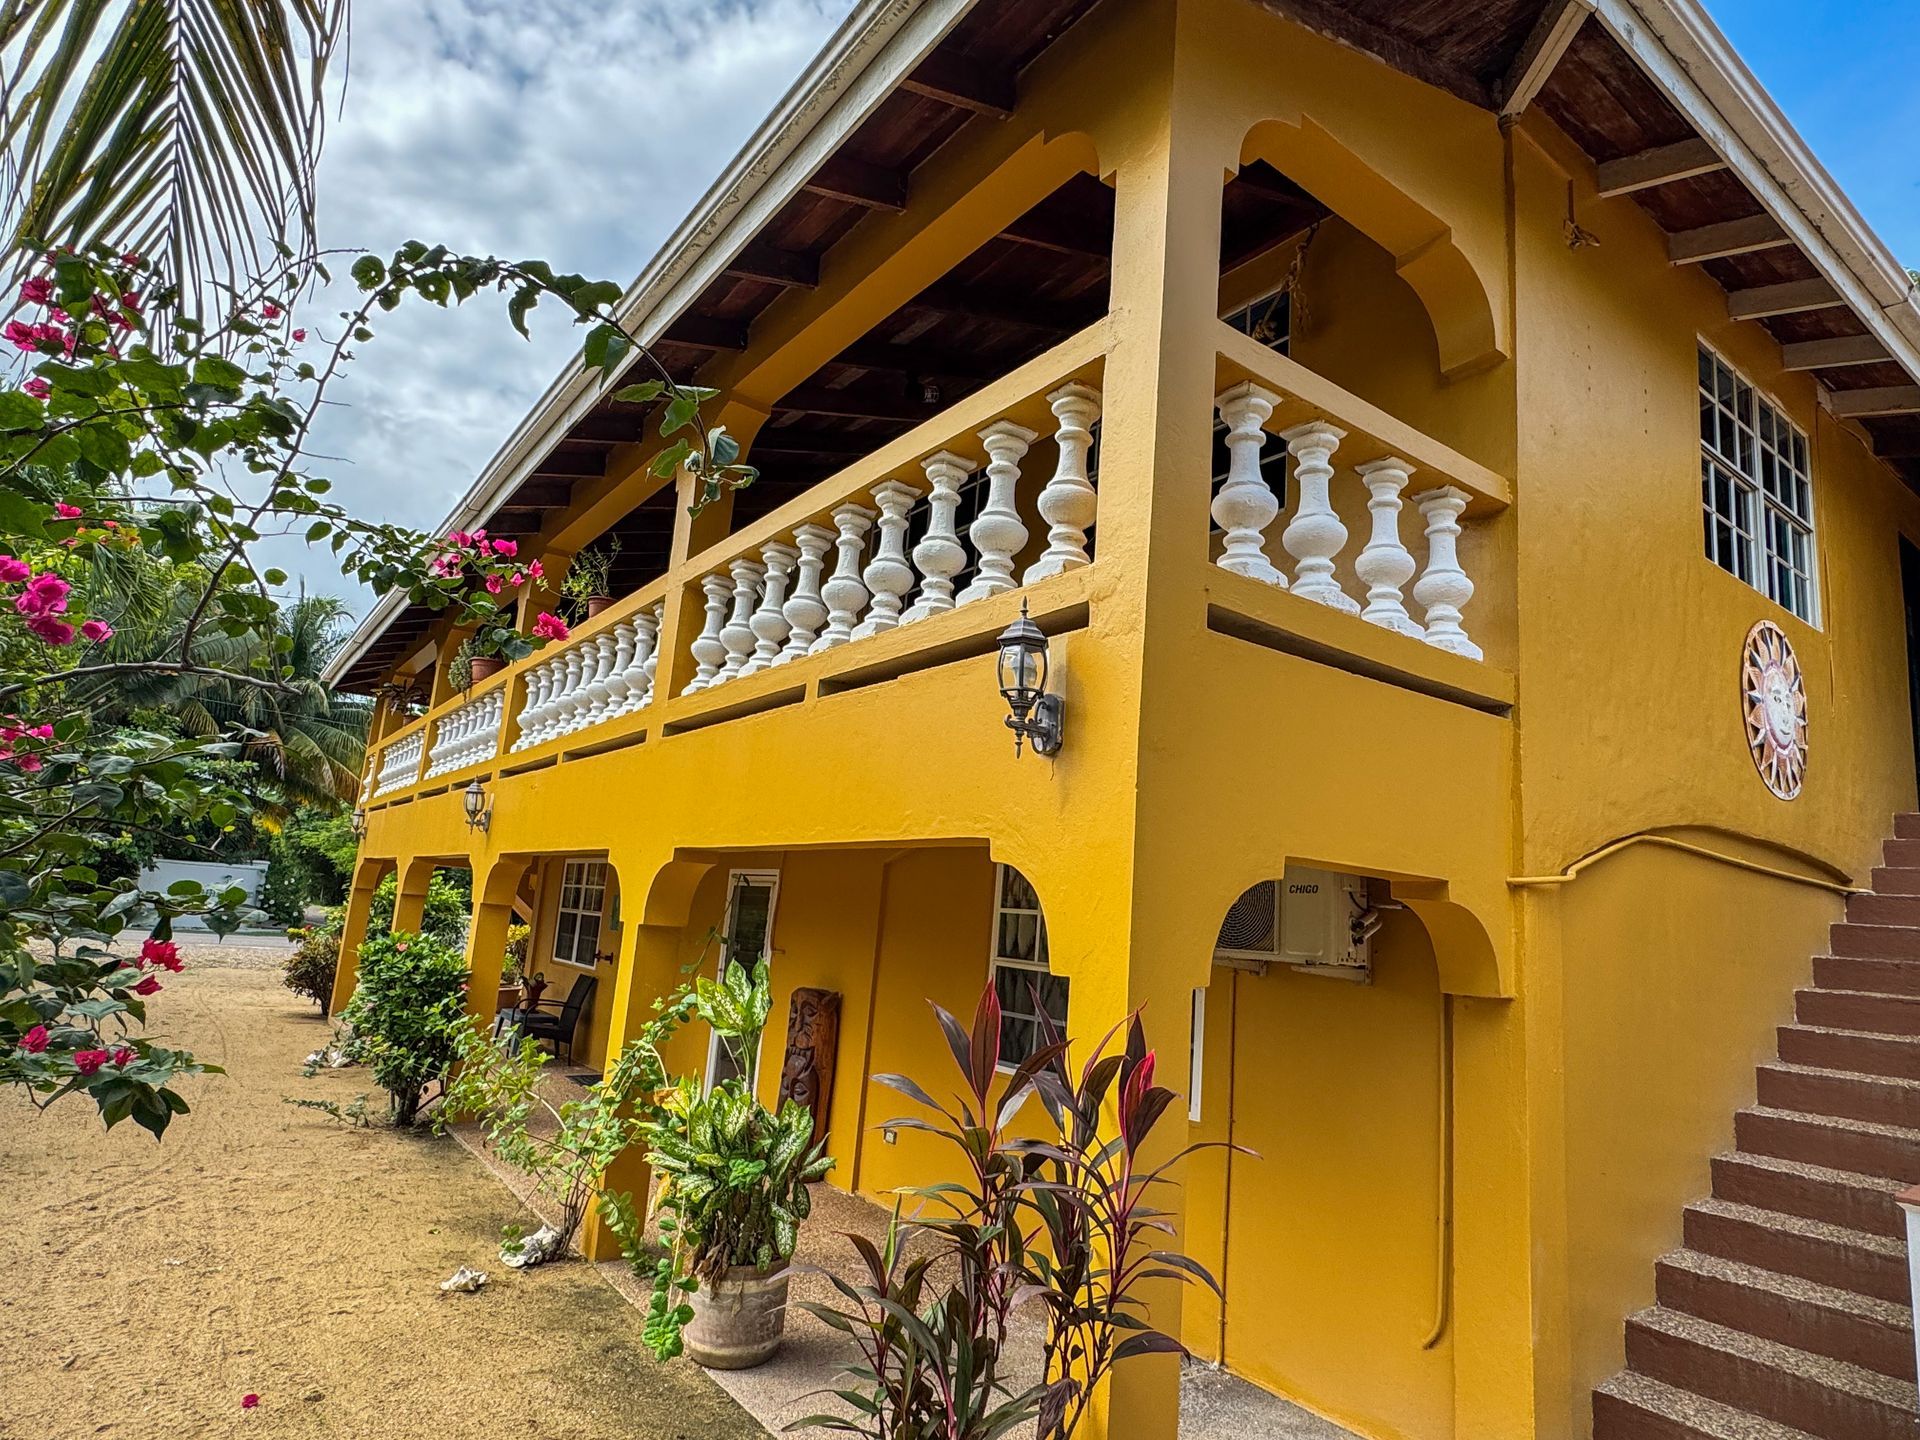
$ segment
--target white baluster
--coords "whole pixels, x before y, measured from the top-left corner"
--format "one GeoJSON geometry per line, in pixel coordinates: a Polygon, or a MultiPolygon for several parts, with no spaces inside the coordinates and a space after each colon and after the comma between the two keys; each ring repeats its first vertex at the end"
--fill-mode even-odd
{"type": "Polygon", "coordinates": [[[702,588],[705,598],[705,624],[701,633],[691,644],[691,652],[697,663],[696,674],[683,689],[682,694],[691,694],[714,683],[727,656],[727,649],[721,637],[733,593],[733,584],[728,576],[717,572],[702,579],[702,588]]]}
{"type": "Polygon", "coordinates": [[[627,632],[626,664],[621,672],[621,683],[625,692],[613,714],[626,714],[638,709],[643,704],[647,678],[644,666],[650,649],[650,642],[647,631],[647,612],[643,610],[636,613],[624,627],[627,632]]]}
{"type": "Polygon", "coordinates": [[[761,603],[751,618],[750,626],[756,641],[754,651],[741,668],[741,675],[753,674],[774,665],[791,628],[783,613],[787,589],[800,553],[794,546],[773,540],[762,547],[761,557],[765,572],[761,603]]]}
{"type": "Polygon", "coordinates": [[[905,540],[908,527],[908,512],[922,492],[913,486],[889,480],[873,488],[872,497],[880,509],[879,539],[873,560],[866,566],[862,577],[873,598],[867,618],[853,630],[853,639],[865,638],[898,626],[906,597],[913,587],[914,573],[907,560],[905,540]]]}
{"type": "Polygon", "coordinates": [[[863,540],[875,517],[875,511],[850,501],[831,512],[839,533],[836,543],[838,558],[835,572],[821,590],[828,608],[827,627],[813,644],[810,653],[820,653],[845,643],[852,638],[853,629],[867,600],[868,593],[860,577],[863,540]]]}
{"type": "Polygon", "coordinates": [[[550,739],[571,731],[573,720],[581,703],[584,665],[580,646],[574,645],[567,649],[563,657],[563,666],[553,718],[547,733],[550,739]]]}
{"type": "Polygon", "coordinates": [[[730,569],[733,583],[730,617],[722,629],[721,638],[728,656],[715,684],[737,677],[754,649],[755,637],[751,624],[751,618],[759,601],[764,578],[764,567],[757,562],[743,558],[731,562],[730,569]]]}
{"type": "Polygon", "coordinates": [[[976,577],[956,599],[961,606],[1017,587],[1013,574],[1014,555],[1025,545],[1029,533],[1016,508],[1016,488],[1020,475],[1019,464],[1038,433],[1005,419],[989,426],[978,433],[988,453],[988,495],[982,510],[968,532],[979,557],[976,577]]]}
{"type": "Polygon", "coordinates": [[[526,677],[523,702],[516,718],[517,735],[511,749],[517,751],[530,747],[535,741],[538,716],[545,690],[546,663],[530,668],[526,677]]]}
{"type": "Polygon", "coordinates": [[[634,631],[631,621],[621,620],[612,627],[614,651],[609,673],[605,683],[606,703],[601,719],[609,719],[631,709],[628,673],[633,659],[634,631]]]}
{"type": "Polygon", "coordinates": [[[664,601],[656,604],[651,611],[643,614],[636,623],[647,652],[643,668],[645,677],[645,687],[641,695],[640,706],[650,704],[654,696],[658,663],[660,658],[658,640],[660,628],[664,622],[664,601]]]}
{"type": "Polygon", "coordinates": [[[1417,571],[1416,562],[1400,538],[1399,518],[1402,507],[1401,495],[1413,470],[1405,461],[1390,456],[1355,467],[1369,491],[1372,526],[1370,540],[1354,560],[1355,573],[1368,587],[1362,618],[1397,633],[1415,637],[1423,636],[1423,629],[1407,612],[1400,592],[1417,571]]]}
{"type": "Polygon", "coordinates": [[[1344,592],[1334,575],[1334,560],[1348,540],[1348,532],[1330,503],[1330,482],[1334,472],[1329,459],[1346,432],[1318,419],[1282,432],[1294,460],[1294,474],[1300,496],[1294,517],[1283,532],[1282,543],[1296,562],[1292,593],[1349,614],[1357,614],[1361,606],[1344,592]]]}
{"type": "Polygon", "coordinates": [[[1214,405],[1227,429],[1225,440],[1229,456],[1227,477],[1213,499],[1209,513],[1225,533],[1223,551],[1216,563],[1225,570],[1286,589],[1286,578],[1270,561],[1265,551],[1265,532],[1279,513],[1281,503],[1263,474],[1260,452],[1267,438],[1263,426],[1278,401],[1279,396],[1251,382],[1242,382],[1217,395],[1214,405]]]}
{"type": "Polygon", "coordinates": [[[1474,593],[1474,583],[1457,562],[1457,539],[1460,533],[1459,517],[1471,497],[1457,487],[1445,486],[1417,494],[1413,499],[1427,523],[1428,558],[1426,568],[1414,586],[1413,597],[1424,608],[1425,640],[1437,648],[1475,660],[1483,659],[1483,650],[1469,638],[1461,623],[1463,609],[1474,593]]]}
{"type": "Polygon", "coordinates": [[[588,728],[604,720],[609,702],[609,683],[613,669],[614,643],[611,633],[603,627],[588,643],[588,659],[591,668],[586,690],[585,703],[577,718],[575,730],[588,728]]]}
{"type": "Polygon", "coordinates": [[[541,699],[536,717],[533,743],[541,743],[551,736],[553,729],[553,718],[558,706],[565,669],[564,656],[554,656],[541,667],[541,699]]]}
{"type": "Polygon", "coordinates": [[[1058,458],[1055,472],[1037,500],[1037,509],[1049,524],[1048,549],[1024,572],[1023,585],[1091,563],[1086,547],[1086,532],[1097,517],[1097,494],[1087,474],[1092,428],[1100,413],[1100,391],[1084,384],[1072,383],[1055,390],[1047,398],[1057,421],[1058,458]]]}
{"type": "Polygon", "coordinates": [[[931,486],[928,530],[912,552],[912,559],[923,579],[916,601],[902,614],[902,624],[955,608],[953,577],[966,566],[966,550],[956,534],[955,519],[960,499],[959,486],[972,471],[972,462],[952,452],[942,450],[920,462],[931,486]]]}
{"type": "Polygon", "coordinates": [[[783,605],[783,615],[791,628],[788,641],[773,664],[782,664],[810,653],[828,611],[822,600],[822,575],[824,558],[835,537],[834,532],[818,525],[806,524],[797,528],[794,533],[800,556],[792,595],[783,605]]]}

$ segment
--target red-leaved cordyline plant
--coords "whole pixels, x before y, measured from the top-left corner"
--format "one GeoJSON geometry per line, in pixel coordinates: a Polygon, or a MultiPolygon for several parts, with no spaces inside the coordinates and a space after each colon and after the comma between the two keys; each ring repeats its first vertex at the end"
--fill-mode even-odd
{"type": "Polygon", "coordinates": [[[1047,1023],[1040,1048],[997,1086],[1002,1012],[991,985],[980,998],[970,1030],[936,1004],[933,1008],[964,1082],[952,1109],[905,1075],[873,1077],[933,1111],[937,1120],[906,1118],[888,1124],[938,1135],[961,1152],[964,1178],[902,1191],[921,1204],[907,1221],[897,1205],[883,1245],[849,1235],[868,1272],[860,1284],[829,1275],[847,1306],[806,1303],[805,1308],[853,1340],[861,1356],[836,1394],[853,1413],[810,1417],[789,1428],[819,1427],[886,1440],[991,1440],[1031,1421],[1040,1440],[1063,1440],[1078,1426],[1100,1384],[1120,1362],[1147,1353],[1185,1354],[1180,1342],[1148,1325],[1140,1286],[1160,1279],[1218,1286],[1205,1268],[1183,1255],[1154,1247],[1154,1237],[1173,1232],[1165,1212],[1146,1204],[1146,1195],[1194,1145],[1152,1164],[1141,1153],[1175,1094],[1153,1084],[1155,1063],[1136,1013],[1109,1031],[1076,1075],[1070,1068],[1067,1042],[1047,1023]],[[1008,1325],[1016,1308],[1037,1302],[1043,1317],[1041,1377],[1019,1388],[1004,1375],[1008,1325]],[[1037,1092],[1056,1134],[1028,1140],[1007,1133],[1018,1110],[1037,1092]]]}

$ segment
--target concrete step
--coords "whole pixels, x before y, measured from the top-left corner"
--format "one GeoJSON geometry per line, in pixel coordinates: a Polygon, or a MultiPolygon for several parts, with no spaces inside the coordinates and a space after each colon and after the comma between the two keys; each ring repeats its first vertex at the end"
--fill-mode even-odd
{"type": "Polygon", "coordinates": [[[1594,1440],[1812,1440],[1806,1433],[1627,1370],[1609,1379],[1595,1389],[1593,1400],[1594,1440]]]}
{"type": "Polygon", "coordinates": [[[1779,1027],[1777,1033],[1778,1053],[1783,1060],[1798,1064],[1920,1080],[1920,1038],[1891,1037],[1843,1028],[1791,1025],[1779,1027]]]}
{"type": "Polygon", "coordinates": [[[1891,994],[1920,995],[1920,963],[1913,960],[1848,956],[1824,955],[1814,957],[1813,970],[1816,987],[1831,990],[1891,994]]]}
{"type": "Polygon", "coordinates": [[[1920,929],[1904,925],[1886,925],[1845,922],[1830,926],[1830,941],[1833,954],[1889,959],[1920,959],[1920,929]]]}
{"type": "Polygon", "coordinates": [[[1895,814],[1893,834],[1895,838],[1912,839],[1920,839],[1920,812],[1904,812],[1895,814]]]}
{"type": "Polygon", "coordinates": [[[1706,1254],[1895,1303],[1911,1302],[1905,1248],[1901,1241],[1791,1215],[1709,1198],[1691,1203],[1682,1214],[1685,1247],[1706,1254]]]}
{"type": "Polygon", "coordinates": [[[1872,891],[1878,894],[1920,894],[1920,867],[1890,865],[1873,868],[1871,872],[1872,891]]]}
{"type": "Polygon", "coordinates": [[[1920,1131],[1863,1120],[1757,1106],[1735,1113],[1736,1148],[1747,1152],[1779,1156],[1829,1168],[1920,1184],[1920,1131]]]}
{"type": "Polygon", "coordinates": [[[1904,1216],[1892,1198],[1903,1186],[1897,1181],[1828,1168],[1768,1155],[1732,1152],[1713,1157],[1713,1197],[1731,1202],[1783,1213],[1895,1239],[1904,1237],[1904,1216]]]}
{"type": "Polygon", "coordinates": [[[1906,839],[1897,837],[1886,840],[1883,845],[1883,856],[1886,867],[1920,867],[1920,839],[1906,839]]]}
{"type": "Polygon", "coordinates": [[[1784,1062],[1769,1062],[1757,1068],[1758,1096],[1761,1106],[1829,1117],[1843,1117],[1899,1127],[1920,1127],[1920,1082],[1828,1068],[1807,1067],[1784,1062]]]}
{"type": "Polygon", "coordinates": [[[1853,923],[1885,925],[1920,925],[1920,895],[1860,893],[1849,897],[1846,903],[1846,918],[1853,923]]]}
{"type": "Polygon", "coordinates": [[[1827,1440],[1914,1440],[1916,1391],[1913,1384],[1657,1306],[1629,1318],[1625,1345],[1629,1368],[1651,1378],[1827,1440]]]}
{"type": "Polygon", "coordinates": [[[1912,1313],[1909,1307],[1700,1252],[1680,1250],[1666,1256],[1656,1263],[1656,1297],[1662,1306],[1741,1331],[1911,1382],[1916,1375],[1912,1313]]]}
{"type": "Polygon", "coordinates": [[[1824,989],[1803,989],[1795,993],[1795,1015],[1801,1023],[1831,1028],[1850,1029],[1871,1033],[1913,1036],[1920,1035],[1920,996],[1910,996],[1824,989]]]}

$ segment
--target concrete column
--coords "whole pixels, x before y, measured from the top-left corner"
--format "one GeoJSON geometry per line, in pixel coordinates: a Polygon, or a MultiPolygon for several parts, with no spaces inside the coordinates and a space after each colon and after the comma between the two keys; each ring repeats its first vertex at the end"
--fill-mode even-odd
{"type": "Polygon", "coordinates": [[[398,863],[399,881],[391,928],[394,933],[417,932],[422,924],[428,887],[437,862],[432,859],[411,858],[398,863]]]}
{"type": "Polygon", "coordinates": [[[530,862],[526,857],[501,857],[482,873],[477,873],[473,889],[474,911],[469,933],[466,956],[469,973],[468,1012],[490,1025],[495,1016],[508,928],[514,923],[514,898],[530,862]]]}
{"type": "Polygon", "coordinates": [[[351,996],[357,982],[358,951],[367,934],[374,892],[394,862],[378,859],[362,859],[355,870],[344,913],[339,956],[329,1013],[337,1016],[351,996]]]}

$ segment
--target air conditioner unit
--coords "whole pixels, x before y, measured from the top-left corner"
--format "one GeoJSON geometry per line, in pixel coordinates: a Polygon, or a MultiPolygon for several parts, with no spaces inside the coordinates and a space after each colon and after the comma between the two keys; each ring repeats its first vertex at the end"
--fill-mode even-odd
{"type": "Polygon", "coordinates": [[[1231,905],[1216,937],[1215,963],[1262,973],[1273,964],[1364,981],[1370,977],[1370,940],[1381,919],[1369,901],[1367,881],[1362,877],[1303,867],[1288,867],[1280,881],[1267,880],[1247,890],[1231,905]]]}

